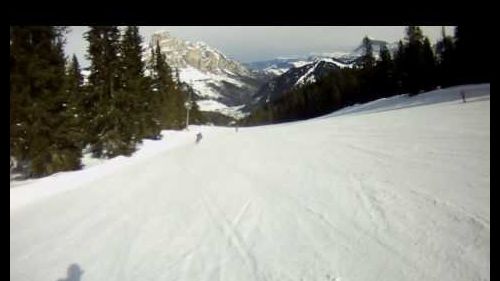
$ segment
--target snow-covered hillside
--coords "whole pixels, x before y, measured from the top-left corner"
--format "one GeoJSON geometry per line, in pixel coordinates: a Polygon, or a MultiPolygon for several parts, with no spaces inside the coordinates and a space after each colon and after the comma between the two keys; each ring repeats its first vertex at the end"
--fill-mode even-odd
{"type": "Polygon", "coordinates": [[[203,42],[192,42],[183,40],[175,37],[165,31],[160,31],[153,34],[148,47],[144,52],[144,60],[149,62],[151,55],[151,48],[158,44],[167,62],[172,69],[174,75],[179,74],[179,79],[192,87],[196,96],[194,98],[198,105],[201,111],[206,111],[217,112],[230,117],[238,119],[244,117],[246,113],[240,111],[241,107],[249,101],[250,95],[254,93],[263,82],[260,76],[254,74],[237,61],[230,59],[221,52],[203,42]]]}
{"type": "Polygon", "coordinates": [[[295,62],[298,66],[290,68],[283,74],[271,79],[260,88],[252,97],[252,102],[246,105],[244,111],[250,112],[260,107],[265,106],[266,103],[279,99],[292,90],[317,81],[321,78],[332,73],[332,72],[341,68],[351,67],[353,65],[346,64],[331,58],[316,58],[309,62],[305,62],[301,61],[295,62]]]}
{"type": "MultiPolygon", "coordinates": [[[[284,57],[268,60],[249,63],[246,64],[249,68],[255,71],[260,71],[275,76],[281,75],[293,68],[298,68],[308,64],[312,64],[320,60],[329,60],[341,67],[352,67],[357,60],[366,52],[362,42],[358,46],[349,51],[314,52],[309,53],[308,55],[289,57],[284,57]]],[[[372,38],[369,38],[372,43],[374,57],[378,60],[380,50],[382,46],[386,46],[393,56],[398,46],[397,42],[389,43],[385,41],[372,38]]]]}
{"type": "Polygon", "coordinates": [[[176,132],[166,131],[163,140],[146,142],[141,150],[130,157],[119,157],[80,171],[63,173],[32,181],[10,182],[10,281],[90,280],[94,281],[161,280],[309,280],[364,281],[368,280],[451,281],[490,280],[490,88],[488,84],[450,88],[412,97],[400,96],[351,107],[326,116],[305,121],[249,128],[191,127],[190,131],[176,132]],[[197,146],[194,141],[197,131],[203,132],[204,139],[197,146]],[[468,103],[462,103],[459,92],[464,89],[468,103]]]}
{"type": "Polygon", "coordinates": [[[270,60],[264,61],[260,61],[247,64],[252,70],[258,72],[262,72],[269,75],[274,77],[279,76],[285,73],[289,70],[295,68],[300,68],[304,66],[313,64],[323,60],[332,62],[333,63],[340,67],[350,67],[353,65],[351,63],[347,63],[340,59],[336,59],[345,56],[351,55],[351,53],[343,52],[330,52],[328,53],[313,53],[307,56],[294,58],[278,58],[270,60]]]}

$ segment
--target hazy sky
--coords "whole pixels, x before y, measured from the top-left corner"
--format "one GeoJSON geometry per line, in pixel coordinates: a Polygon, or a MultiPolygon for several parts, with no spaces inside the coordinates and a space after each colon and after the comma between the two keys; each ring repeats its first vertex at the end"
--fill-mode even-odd
{"type": "MultiPolygon", "coordinates": [[[[211,26],[140,26],[140,32],[145,42],[149,42],[150,37],[155,31],[164,30],[181,39],[192,41],[204,41],[209,45],[218,49],[229,57],[243,62],[247,62],[270,59],[281,56],[303,55],[313,52],[326,52],[350,50],[359,45],[364,35],[390,42],[396,41],[404,37],[405,27],[401,26],[277,26],[245,26],[241,27],[235,26],[223,26],[219,27],[211,26]]],[[[67,36],[66,54],[70,56],[75,52],[82,66],[88,66],[88,61],[84,58],[86,51],[87,43],[82,34],[89,28],[78,26],[72,26],[71,31],[67,36]]],[[[422,26],[424,35],[428,36],[433,43],[441,37],[441,26],[422,26]]],[[[449,35],[453,34],[455,28],[447,26],[446,31],[449,35]]]]}

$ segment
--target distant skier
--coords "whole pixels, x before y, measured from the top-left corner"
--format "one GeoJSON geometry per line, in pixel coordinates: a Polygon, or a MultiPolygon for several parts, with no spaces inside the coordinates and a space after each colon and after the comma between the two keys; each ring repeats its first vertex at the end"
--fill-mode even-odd
{"type": "Polygon", "coordinates": [[[201,141],[202,137],[202,136],[201,132],[198,132],[197,136],[196,134],[196,144],[197,144],[201,141]]]}
{"type": "Polygon", "coordinates": [[[464,104],[465,102],[466,104],[465,91],[462,90],[461,92],[461,96],[464,104]]]}

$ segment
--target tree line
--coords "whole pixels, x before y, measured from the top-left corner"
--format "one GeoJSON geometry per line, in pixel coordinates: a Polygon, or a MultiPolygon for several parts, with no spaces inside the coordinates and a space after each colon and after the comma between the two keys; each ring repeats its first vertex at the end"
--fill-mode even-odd
{"type": "Polygon", "coordinates": [[[442,37],[434,47],[418,26],[407,26],[405,38],[399,41],[397,49],[392,54],[386,45],[380,47],[378,59],[375,59],[372,43],[367,36],[362,41],[364,53],[354,64],[353,68],[346,68],[335,70],[320,78],[315,82],[289,91],[279,99],[271,102],[257,109],[242,121],[242,125],[257,125],[298,120],[316,117],[343,107],[380,98],[403,94],[415,95],[421,92],[443,87],[463,84],[489,82],[490,78],[489,70],[481,56],[484,46],[481,35],[475,30],[469,27],[460,26],[456,27],[454,36],[448,36],[442,29],[442,37]]]}
{"type": "MultiPolygon", "coordinates": [[[[143,42],[137,26],[128,26],[123,29],[113,26],[91,26],[84,36],[88,42],[87,57],[90,62],[88,81],[84,81],[80,65],[75,55],[68,59],[63,50],[68,27],[40,26],[10,26],[10,153],[18,162],[16,169],[31,177],[44,176],[56,172],[81,168],[81,156],[86,151],[91,152],[94,157],[109,158],[119,155],[131,155],[143,139],[159,139],[161,130],[168,129],[183,129],[186,124],[185,104],[194,91],[186,84],[181,82],[168,65],[158,43],[150,48],[152,53],[150,61],[143,61],[143,42]]],[[[189,123],[201,123],[203,117],[193,102],[189,123]]]]}

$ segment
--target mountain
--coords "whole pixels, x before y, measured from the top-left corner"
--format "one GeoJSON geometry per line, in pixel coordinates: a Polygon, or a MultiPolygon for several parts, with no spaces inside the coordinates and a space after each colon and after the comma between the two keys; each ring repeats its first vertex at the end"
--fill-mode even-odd
{"type": "MultiPolygon", "coordinates": [[[[363,43],[349,52],[343,52],[339,51],[323,53],[312,53],[307,56],[287,58],[278,58],[270,60],[254,62],[246,64],[254,72],[260,72],[274,77],[264,84],[261,87],[253,96],[250,104],[243,108],[244,111],[250,111],[272,100],[276,100],[295,87],[299,87],[307,83],[312,83],[336,69],[347,67],[353,67],[358,61],[365,51],[363,43]]],[[[376,59],[379,57],[379,52],[382,46],[386,46],[393,55],[397,48],[397,43],[389,43],[385,41],[369,38],[373,46],[373,53],[376,59]]]]}
{"type": "MultiPolygon", "coordinates": [[[[151,48],[158,43],[162,53],[166,55],[166,60],[172,69],[174,77],[178,76],[181,81],[185,82],[193,88],[195,94],[193,98],[202,112],[212,120],[222,120],[226,121],[245,117],[254,106],[267,100],[277,98],[287,91],[302,84],[313,82],[335,68],[351,67],[364,52],[362,44],[350,52],[312,53],[307,56],[297,57],[280,58],[243,64],[226,56],[220,51],[202,42],[191,42],[177,38],[165,31],[160,31],[153,34],[143,56],[147,62],[151,55],[151,48]]],[[[371,39],[374,47],[374,54],[377,58],[380,47],[384,45],[389,46],[394,45],[381,40],[371,39]]]]}
{"type": "Polygon", "coordinates": [[[311,59],[303,57],[289,58],[282,58],[277,58],[269,60],[260,61],[248,63],[246,65],[255,72],[262,72],[271,76],[279,76],[287,71],[291,68],[298,67],[311,63],[311,59]]]}
{"type": "Polygon", "coordinates": [[[267,75],[276,77],[283,74],[292,68],[299,68],[306,65],[311,64],[321,59],[330,59],[340,67],[348,66],[349,63],[340,58],[345,55],[350,54],[345,52],[333,52],[331,53],[312,53],[306,56],[300,56],[289,58],[285,57],[262,61],[247,63],[246,66],[251,69],[255,72],[262,72],[267,75]]]}
{"type": "MultiPolygon", "coordinates": [[[[361,43],[350,51],[342,51],[322,52],[316,53],[314,52],[307,55],[290,57],[285,57],[268,60],[253,62],[245,64],[249,69],[255,72],[261,72],[267,75],[275,77],[285,73],[287,71],[292,68],[301,67],[305,65],[313,63],[319,59],[332,59],[341,67],[352,66],[365,52],[363,44],[361,43]]],[[[385,45],[393,55],[398,46],[397,42],[389,43],[385,41],[372,38],[368,38],[371,40],[373,47],[373,53],[376,60],[379,56],[380,48],[385,45]]]]}
{"type": "Polygon", "coordinates": [[[151,48],[155,46],[158,42],[162,53],[165,54],[167,62],[172,69],[175,78],[178,71],[180,81],[188,83],[194,90],[195,94],[193,98],[197,103],[201,111],[210,112],[215,112],[236,119],[244,117],[245,114],[240,110],[244,105],[250,102],[251,95],[256,92],[259,88],[267,79],[266,75],[259,73],[252,72],[245,66],[236,61],[229,58],[221,52],[203,42],[193,42],[187,41],[174,37],[169,33],[165,31],[161,31],[153,34],[149,44],[144,53],[145,60],[148,61],[151,55],[151,48]]]}
{"type": "Polygon", "coordinates": [[[287,92],[294,88],[310,83],[313,83],[322,77],[337,69],[351,66],[333,58],[316,58],[311,62],[305,62],[305,64],[299,67],[293,67],[289,69],[284,73],[270,80],[266,83],[253,95],[252,102],[243,109],[250,112],[253,108],[264,105],[266,103],[280,98],[287,92]]]}

